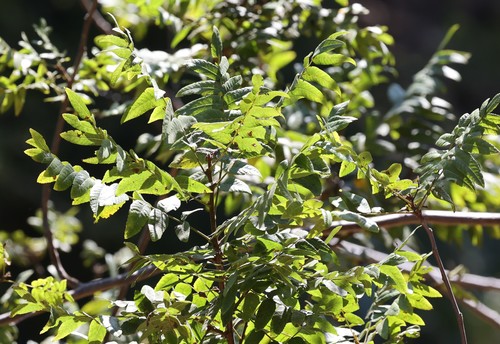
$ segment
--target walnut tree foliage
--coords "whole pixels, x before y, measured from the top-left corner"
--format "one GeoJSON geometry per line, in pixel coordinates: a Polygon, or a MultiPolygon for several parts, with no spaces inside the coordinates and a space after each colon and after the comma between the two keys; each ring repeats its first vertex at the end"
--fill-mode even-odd
{"type": "MultiPolygon", "coordinates": [[[[35,38],[23,34],[17,49],[0,40],[0,111],[21,114],[26,97],[38,90],[48,102],[64,103],[62,143],[89,156],[80,161],[61,155],[36,128],[30,129],[25,154],[43,167],[37,181],[69,196],[74,206],[91,208],[95,222],[122,216],[122,228],[109,228],[124,245],[119,252],[107,253],[93,241],[84,241],[82,255],[84,266],[101,264],[111,279],[121,273],[132,275],[129,293],[119,294],[118,287],[93,291],[85,302],[77,300],[86,283],[70,286],[56,269],[48,269],[52,276],[39,276],[31,270],[10,277],[11,264],[28,269],[33,256],[44,257],[47,241],[18,232],[0,234],[5,244],[0,246],[2,283],[10,286],[1,300],[1,310],[15,316],[39,312],[50,314],[46,325],[37,331],[67,343],[376,343],[402,343],[418,337],[424,323],[421,312],[432,311],[432,299],[442,295],[427,280],[429,253],[407,248],[414,232],[407,226],[396,234],[379,227],[371,216],[396,212],[422,213],[423,209],[490,209],[499,203],[498,140],[500,118],[495,112],[500,95],[490,97],[473,112],[457,117],[444,97],[446,84],[461,77],[454,66],[468,62],[469,54],[447,48],[456,27],[452,28],[429,61],[406,88],[396,83],[396,63],[390,50],[393,40],[385,26],[360,27],[357,19],[369,11],[362,6],[339,0],[326,9],[319,1],[121,0],[101,3],[99,9],[113,24],[113,32],[96,36],[78,65],[50,40],[50,27],[43,21],[35,26],[35,38]],[[366,245],[380,237],[389,242],[385,260],[368,263],[353,258],[335,244],[348,239],[366,245]],[[133,149],[126,148],[102,126],[103,119],[110,118],[120,122],[148,123],[148,132],[126,132],[138,142],[133,149]],[[147,250],[141,242],[165,242],[166,233],[175,233],[176,240],[190,248],[173,253],[147,250]],[[163,51],[139,48],[153,27],[169,34],[163,51]],[[372,92],[376,88],[386,88],[391,107],[378,107],[372,92]],[[343,235],[341,220],[357,223],[362,231],[343,235]],[[412,264],[410,270],[402,270],[402,263],[412,264]],[[399,234],[404,243],[394,244],[399,234]]],[[[51,230],[55,250],[71,251],[83,230],[73,210],[61,214],[55,204],[48,204],[46,222],[40,212],[29,220],[34,227],[51,230]]],[[[16,342],[17,331],[13,326],[0,328],[0,342],[16,342]]],[[[484,228],[460,226],[480,242],[484,228]]],[[[449,237],[444,229],[439,237],[459,241],[461,237],[449,237]]],[[[498,237],[498,228],[488,229],[491,236],[498,237]]]]}

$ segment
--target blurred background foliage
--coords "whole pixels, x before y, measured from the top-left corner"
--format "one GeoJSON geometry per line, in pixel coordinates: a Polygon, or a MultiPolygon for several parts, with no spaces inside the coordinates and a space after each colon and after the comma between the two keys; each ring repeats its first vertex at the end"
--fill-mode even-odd
{"type": "MultiPolygon", "coordinates": [[[[363,138],[355,136],[350,138],[355,145],[380,144],[381,156],[389,149],[380,137],[391,135],[390,130],[383,133],[382,120],[397,129],[399,125],[390,119],[391,112],[397,119],[405,111],[394,104],[402,105],[393,99],[411,91],[410,84],[416,85],[414,75],[427,65],[449,28],[458,23],[461,27],[449,44],[450,48],[471,53],[471,57],[467,64],[456,66],[461,75],[459,82],[445,82],[447,91],[443,98],[450,104],[433,104],[451,115],[442,117],[450,121],[448,128],[454,125],[451,114],[459,115],[477,108],[483,100],[497,92],[500,69],[495,57],[500,55],[498,40],[500,36],[500,2],[484,0],[469,1],[391,0],[365,0],[360,2],[369,9],[370,14],[360,16],[360,26],[373,25],[385,25],[395,41],[389,48],[393,55],[386,56],[388,82],[398,81],[388,88],[388,84],[371,89],[376,100],[378,113],[359,122],[377,132],[371,142],[369,135],[363,138]],[[391,69],[394,56],[397,74],[391,69]]],[[[20,119],[11,114],[0,116],[0,230],[13,233],[12,238],[21,243],[31,236],[39,236],[37,220],[34,216],[39,208],[41,187],[35,182],[40,170],[23,152],[30,127],[36,128],[46,137],[51,137],[58,110],[58,105],[47,103],[40,107],[42,96],[31,92],[20,119]]],[[[52,42],[73,57],[77,48],[84,13],[79,0],[4,0],[0,6],[0,34],[12,47],[16,47],[22,31],[33,37],[33,24],[44,18],[53,29],[52,42]]],[[[458,237],[459,246],[441,242],[440,247],[448,258],[449,267],[461,264],[478,274],[500,277],[499,241],[487,236],[485,241],[477,235],[458,237]]],[[[110,230],[123,227],[123,223],[118,216],[94,225],[89,207],[81,207],[79,217],[83,223],[73,223],[72,231],[83,229],[78,248],[72,252],[92,252],[99,255],[99,250],[83,240],[92,239],[111,253],[122,247],[121,230],[110,230]]],[[[448,301],[442,298],[435,303],[436,312],[427,312],[424,319],[427,325],[423,329],[421,343],[454,343],[454,338],[448,335],[455,330],[455,319],[448,301]]],[[[133,32],[137,47],[175,52],[168,43],[168,32],[147,24],[137,26],[133,32]]],[[[318,42],[304,38],[315,37],[314,33],[301,31],[290,32],[295,41],[293,49],[282,57],[285,62],[295,59],[298,63],[318,42]]],[[[500,341],[500,333],[466,315],[466,322],[471,343],[500,341]]],[[[137,123],[122,126],[118,131],[116,121],[104,119],[115,139],[125,145],[134,146],[136,141],[128,139],[127,130],[137,130],[137,123]]],[[[53,193],[53,200],[59,212],[70,218],[73,211],[65,194],[53,193]]],[[[409,147],[411,131],[394,142],[399,142],[395,152],[399,154],[409,147]]],[[[487,197],[487,193],[483,195],[468,194],[463,197],[469,203],[458,206],[480,211],[485,209],[473,209],[478,197],[487,197]]],[[[24,263],[44,254],[39,248],[43,243],[33,242],[34,252],[25,252],[24,263]]],[[[75,253],[65,253],[64,247],[60,247],[65,261],[71,260],[78,266],[87,266],[75,253]]],[[[488,304],[500,311],[498,294],[486,294],[488,304]]],[[[453,239],[454,230],[443,230],[438,233],[442,238],[453,239]]],[[[71,156],[78,153],[70,151],[69,145],[63,145],[61,156],[71,156]]],[[[122,16],[125,27],[134,24],[134,16],[122,16]]],[[[270,57],[281,52],[279,47],[265,52],[270,57]]],[[[292,76],[295,71],[291,66],[281,72],[292,76]]],[[[357,103],[370,107],[369,96],[357,103]]],[[[271,70],[267,72],[279,82],[280,75],[271,70]]],[[[294,126],[292,113],[288,118],[288,126],[294,126]]],[[[82,274],[77,276],[84,280],[89,278],[81,268],[82,274]]],[[[418,152],[406,151],[404,155],[410,157],[418,152]]],[[[325,6],[333,6],[333,1],[323,1],[325,6]]],[[[94,28],[91,35],[100,34],[94,28]]],[[[103,4],[114,2],[102,0],[103,4]]],[[[457,76],[451,72],[448,77],[457,76]]],[[[181,44],[177,48],[187,48],[181,44]]]]}

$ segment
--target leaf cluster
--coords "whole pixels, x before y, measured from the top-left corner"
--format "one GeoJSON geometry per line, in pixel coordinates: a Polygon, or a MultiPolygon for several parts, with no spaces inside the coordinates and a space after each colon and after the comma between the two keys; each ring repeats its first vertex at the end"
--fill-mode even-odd
{"type": "MultiPolygon", "coordinates": [[[[0,61],[3,84],[1,113],[13,107],[19,114],[27,88],[45,87],[44,91],[56,93],[55,101],[66,99],[71,108],[60,115],[69,127],[59,137],[78,149],[93,147],[93,154],[81,162],[65,161],[49,148],[43,135],[31,128],[25,154],[45,167],[36,180],[68,195],[74,206],[88,204],[96,222],[126,212],[122,227],[116,234],[124,244],[121,253],[106,254],[87,241],[85,265],[104,260],[110,274],[117,274],[119,262],[130,275],[153,267],[161,277],[133,286],[132,299],[117,299],[115,293],[104,293],[83,305],[77,304],[66,287],[66,281],[51,277],[16,281],[11,299],[13,316],[33,312],[48,312],[51,316],[42,331],[72,343],[88,342],[211,343],[360,343],[400,343],[418,337],[424,322],[419,312],[433,309],[430,299],[441,296],[425,279],[427,255],[404,249],[413,234],[378,263],[366,264],[351,260],[331,243],[345,239],[342,221],[355,222],[362,230],[357,237],[368,243],[382,231],[370,215],[406,209],[417,214],[436,198],[456,205],[452,190],[454,184],[473,190],[484,187],[485,156],[499,152],[489,135],[499,134],[498,95],[485,101],[479,109],[462,116],[449,134],[437,123],[452,118],[449,105],[437,96],[440,78],[458,79],[449,64],[466,62],[468,54],[445,49],[453,29],[427,65],[406,90],[394,85],[388,89],[395,106],[384,115],[376,112],[371,90],[394,75],[394,60],[387,47],[393,42],[385,27],[359,28],[356,18],[367,11],[363,6],[340,1],[333,10],[322,9],[319,1],[162,1],[127,0],[102,5],[114,14],[113,34],[96,36],[93,54],[84,57],[72,81],[64,75],[65,54],[57,54],[44,29],[38,32],[51,56],[39,54],[26,42],[18,53],[3,44],[0,61]],[[136,149],[125,149],[105,129],[101,117],[119,114],[121,124],[146,120],[152,131],[139,135],[136,149]],[[172,30],[171,47],[190,46],[173,53],[137,49],[133,39],[141,40],[152,23],[172,30]],[[280,71],[297,58],[293,40],[305,31],[319,43],[297,64],[293,78],[285,81],[280,71]],[[398,138],[408,137],[414,129],[420,144],[410,162],[383,156],[396,151],[398,138]],[[167,246],[166,234],[189,248],[172,254],[151,252],[143,247],[149,240],[167,246]],[[93,173],[92,165],[102,166],[102,174],[93,173]],[[404,273],[401,264],[411,264],[410,272],[404,273]],[[16,65],[16,55],[27,61],[16,65]],[[46,62],[56,58],[55,66],[46,62]]],[[[68,251],[78,242],[79,222],[64,228],[58,224],[74,221],[73,213],[51,212],[56,248],[68,251]]],[[[1,279],[7,278],[11,256],[8,245],[0,247],[1,279]]],[[[27,238],[13,235],[8,242],[12,248],[27,238]]],[[[15,332],[0,331],[0,339],[15,336],[15,332]]]]}

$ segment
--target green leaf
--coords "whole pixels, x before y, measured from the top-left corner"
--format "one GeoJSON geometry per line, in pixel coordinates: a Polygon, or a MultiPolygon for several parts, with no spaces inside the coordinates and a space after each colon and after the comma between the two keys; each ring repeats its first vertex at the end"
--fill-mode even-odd
{"type": "Polygon", "coordinates": [[[58,158],[54,158],[47,167],[46,172],[48,176],[56,176],[60,173],[64,166],[64,165],[58,158]]]}
{"type": "Polygon", "coordinates": [[[80,96],[69,88],[65,88],[66,93],[69,100],[72,106],[80,118],[85,120],[86,119],[91,118],[92,116],[81,96],[80,96]]]}
{"type": "Polygon", "coordinates": [[[281,112],[278,109],[270,107],[264,107],[254,106],[248,111],[247,115],[252,116],[257,118],[261,118],[278,117],[282,116],[281,112]]]}
{"type": "Polygon", "coordinates": [[[346,313],[345,315],[345,319],[346,319],[350,326],[360,326],[364,324],[364,320],[355,314],[353,313],[346,313]]]}
{"type": "Polygon", "coordinates": [[[58,327],[56,334],[53,339],[54,340],[59,340],[68,336],[69,335],[81,326],[87,323],[87,321],[83,320],[79,317],[78,317],[70,315],[66,316],[61,316],[56,320],[62,324],[58,327]]]}
{"type": "Polygon", "coordinates": [[[213,26],[213,32],[211,46],[211,52],[212,58],[216,59],[214,58],[220,59],[222,55],[222,42],[219,31],[218,31],[217,27],[213,26]]]}
{"type": "Polygon", "coordinates": [[[104,340],[107,332],[105,327],[99,323],[99,322],[94,319],[90,322],[88,333],[88,340],[90,344],[92,344],[96,342],[101,344],[104,340]]]}
{"type": "Polygon", "coordinates": [[[116,86],[120,77],[122,74],[124,68],[128,61],[126,60],[122,60],[124,61],[120,62],[113,72],[111,76],[110,83],[112,86],[116,86]]]}
{"type": "Polygon", "coordinates": [[[127,218],[124,236],[125,239],[129,239],[139,233],[144,226],[148,222],[149,216],[152,210],[152,207],[149,203],[142,200],[135,200],[130,204],[129,212],[127,218]]]}
{"type": "Polygon", "coordinates": [[[95,36],[94,43],[101,48],[105,49],[111,46],[115,46],[124,48],[128,48],[129,42],[123,38],[117,36],[111,35],[101,35],[96,37],[95,36]]]}
{"type": "Polygon", "coordinates": [[[73,180],[76,174],[73,168],[70,164],[68,164],[63,167],[58,176],[54,186],[54,190],[58,191],[62,191],[65,190],[71,186],[72,186],[73,180]]]}
{"type": "Polygon", "coordinates": [[[138,117],[142,115],[146,112],[154,108],[158,105],[155,96],[153,87],[149,87],[144,90],[135,100],[127,111],[123,115],[121,119],[121,123],[124,123],[128,121],[138,117]]]}
{"type": "Polygon", "coordinates": [[[170,102],[170,99],[163,98],[158,100],[157,103],[158,105],[153,110],[148,121],[148,124],[159,120],[163,120],[166,115],[166,113],[167,103],[170,102]]]}
{"type": "Polygon", "coordinates": [[[324,96],[322,92],[317,88],[310,83],[304,80],[300,79],[297,82],[295,87],[291,90],[290,95],[297,99],[305,98],[318,103],[322,103],[324,96]]]}
{"type": "Polygon", "coordinates": [[[343,189],[341,193],[340,191],[340,196],[349,209],[350,209],[359,213],[368,213],[372,212],[372,210],[367,200],[361,196],[356,194],[354,194],[344,190],[343,189]]]}
{"type": "Polygon", "coordinates": [[[78,116],[71,114],[64,114],[62,115],[65,121],[74,128],[79,130],[85,133],[92,134],[97,134],[96,128],[94,126],[95,123],[91,120],[80,120],[79,121],[78,116]]]}
{"type": "Polygon", "coordinates": [[[182,107],[177,110],[176,113],[179,116],[192,116],[196,117],[200,121],[214,122],[216,121],[223,120],[225,116],[223,110],[223,102],[220,96],[216,95],[208,95],[194,100],[186,104],[182,107]]]}
{"type": "Polygon", "coordinates": [[[264,328],[269,322],[272,318],[274,314],[276,309],[276,305],[274,301],[270,298],[266,298],[260,305],[258,310],[256,314],[256,318],[254,323],[255,327],[256,330],[260,330],[264,328]]]}
{"type": "Polygon", "coordinates": [[[190,224],[186,221],[182,222],[184,223],[178,225],[175,227],[175,231],[176,235],[181,242],[188,242],[190,234],[190,228],[191,230],[190,224]]]}
{"type": "Polygon", "coordinates": [[[313,62],[319,65],[339,65],[345,63],[349,63],[355,66],[356,66],[356,64],[355,60],[350,57],[340,54],[323,53],[315,56],[314,55],[313,62]]]}
{"type": "Polygon", "coordinates": [[[80,197],[81,197],[85,194],[91,189],[95,182],[95,180],[91,177],[87,171],[84,170],[82,171],[77,172],[73,180],[73,183],[70,194],[73,199],[80,197]]]}
{"type": "Polygon", "coordinates": [[[342,160],[342,161],[339,172],[339,177],[343,177],[349,174],[355,170],[356,168],[356,164],[353,162],[346,160],[342,160]]]}
{"type": "Polygon", "coordinates": [[[485,113],[488,114],[492,113],[497,107],[500,103],[500,93],[498,93],[490,100],[488,102],[487,106],[485,110],[485,113]]]}
{"type": "Polygon", "coordinates": [[[254,316],[258,305],[260,304],[260,299],[258,295],[254,293],[250,292],[245,297],[243,301],[243,303],[241,317],[243,320],[248,321],[254,316]]]}
{"type": "Polygon", "coordinates": [[[399,314],[399,318],[404,321],[408,323],[418,325],[423,326],[426,324],[425,323],[421,317],[418,314],[414,313],[410,313],[402,312],[399,314]]]}
{"type": "Polygon", "coordinates": [[[161,210],[166,213],[176,210],[180,207],[181,203],[180,199],[175,195],[168,197],[161,200],[157,203],[157,207],[161,210]]]}
{"type": "Polygon", "coordinates": [[[333,214],[339,218],[343,220],[353,222],[357,224],[362,228],[367,230],[371,232],[378,232],[379,230],[377,223],[370,219],[359,214],[349,211],[345,210],[340,212],[338,211],[333,211],[333,214]]]}
{"type": "Polygon", "coordinates": [[[357,120],[357,118],[348,116],[344,116],[338,115],[339,112],[343,112],[345,111],[344,107],[347,107],[347,102],[339,104],[334,107],[331,112],[327,119],[326,125],[326,129],[330,132],[339,131],[347,127],[351,123],[357,120]]]}
{"type": "Polygon", "coordinates": [[[79,130],[70,130],[59,134],[63,139],[69,142],[77,145],[90,146],[100,146],[103,140],[103,136],[96,134],[91,134],[85,133],[79,130]]]}
{"type": "Polygon", "coordinates": [[[177,92],[176,97],[182,97],[192,95],[205,95],[210,94],[215,92],[216,81],[212,80],[203,80],[201,81],[195,82],[187,85],[182,88],[177,92]]]}
{"type": "Polygon", "coordinates": [[[260,106],[264,105],[268,103],[275,98],[280,97],[278,98],[283,98],[287,99],[291,97],[285,92],[281,91],[267,91],[264,93],[260,93],[255,99],[253,104],[256,106],[260,106]]]}
{"type": "Polygon", "coordinates": [[[182,175],[175,177],[180,187],[190,193],[212,193],[211,189],[204,184],[199,182],[188,176],[182,175]]]}
{"type": "Polygon", "coordinates": [[[11,314],[11,316],[16,316],[14,315],[33,313],[46,310],[46,306],[37,303],[33,303],[29,303],[21,304],[12,309],[11,314]]]}
{"type": "Polygon", "coordinates": [[[163,138],[167,144],[172,145],[185,137],[187,132],[192,125],[196,123],[196,119],[192,116],[182,116],[182,115],[175,118],[169,119],[165,117],[162,128],[162,132],[163,138]]]}
{"type": "Polygon", "coordinates": [[[239,88],[242,84],[243,80],[242,76],[238,75],[230,78],[222,85],[222,88],[225,95],[228,92],[238,90],[239,88]]]}
{"type": "Polygon", "coordinates": [[[50,149],[42,135],[35,130],[30,128],[29,130],[32,138],[27,141],[29,144],[35,147],[40,149],[45,152],[50,152],[50,149]]]}
{"type": "Polygon", "coordinates": [[[313,58],[320,54],[332,51],[333,50],[344,46],[346,44],[345,43],[339,40],[330,38],[326,38],[328,39],[323,40],[316,48],[313,54],[313,58]]]}
{"type": "Polygon", "coordinates": [[[157,241],[160,239],[167,228],[169,222],[168,215],[159,209],[155,208],[151,210],[148,219],[148,228],[150,235],[152,241],[157,241]]]}
{"type": "Polygon", "coordinates": [[[395,288],[397,290],[402,293],[406,293],[408,289],[407,287],[407,283],[401,271],[397,266],[389,265],[381,265],[380,268],[381,273],[382,273],[388,277],[394,282],[395,288]]]}
{"type": "Polygon", "coordinates": [[[292,309],[287,307],[282,311],[284,312],[276,312],[273,316],[271,322],[271,327],[274,333],[282,333],[287,323],[291,322],[291,316],[293,311],[292,309]]]}
{"type": "Polygon", "coordinates": [[[333,78],[329,74],[317,67],[313,66],[309,66],[303,71],[302,78],[306,81],[311,82],[315,82],[324,87],[330,90],[334,90],[338,94],[340,95],[340,90],[337,84],[333,78]]]}
{"type": "Polygon", "coordinates": [[[226,177],[222,182],[219,186],[219,187],[221,191],[230,192],[239,192],[243,193],[252,194],[252,192],[249,186],[244,182],[231,176],[226,177]]]}
{"type": "Polygon", "coordinates": [[[188,68],[203,75],[204,75],[210,79],[215,80],[216,80],[219,74],[219,68],[214,64],[210,62],[200,59],[193,59],[188,62],[188,68]]]}

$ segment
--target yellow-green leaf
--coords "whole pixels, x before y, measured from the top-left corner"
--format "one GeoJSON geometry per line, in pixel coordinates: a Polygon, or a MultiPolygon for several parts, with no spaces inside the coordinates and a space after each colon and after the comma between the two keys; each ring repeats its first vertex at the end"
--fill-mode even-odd
{"type": "Polygon", "coordinates": [[[68,98],[71,104],[75,111],[81,119],[86,119],[91,117],[92,116],[84,101],[82,97],[67,87],[65,90],[68,98]]]}

